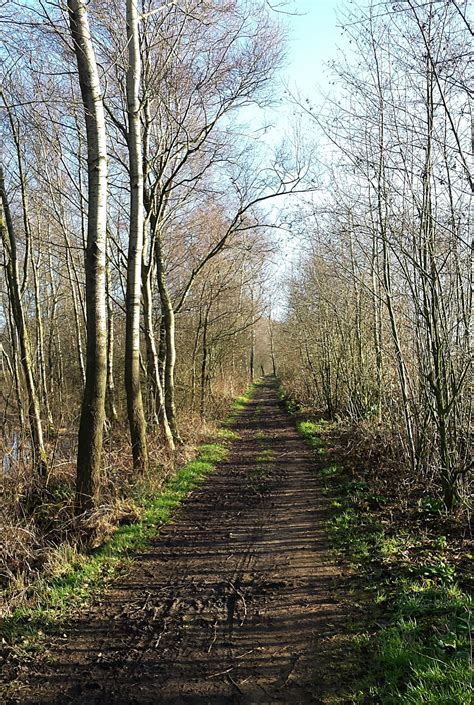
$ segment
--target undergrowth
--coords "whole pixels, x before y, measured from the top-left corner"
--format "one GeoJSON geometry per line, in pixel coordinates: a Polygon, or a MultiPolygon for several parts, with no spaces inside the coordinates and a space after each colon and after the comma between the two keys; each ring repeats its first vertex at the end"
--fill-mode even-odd
{"type": "Polygon", "coordinates": [[[92,552],[82,552],[76,545],[68,544],[63,545],[60,573],[52,578],[37,579],[28,599],[5,614],[0,627],[0,636],[3,652],[21,658],[43,648],[44,636],[58,633],[67,618],[90,601],[92,594],[98,594],[120,572],[125,572],[129,567],[134,554],[144,549],[159,531],[160,526],[172,519],[173,513],[190,492],[214,470],[216,465],[227,456],[229,444],[239,438],[237,431],[228,427],[250,399],[254,391],[254,385],[236,401],[232,408],[232,414],[215,434],[215,442],[199,445],[196,457],[177,470],[163,485],[158,492],[153,490],[153,486],[137,483],[132,489],[132,497],[136,511],[134,522],[120,526],[106,542],[92,552]]]}
{"type": "Polygon", "coordinates": [[[337,424],[296,419],[298,429],[320,458],[318,467],[332,511],[328,526],[329,537],[336,552],[351,568],[358,598],[363,595],[365,616],[362,622],[354,621],[349,649],[357,653],[353,670],[351,689],[326,701],[333,703],[379,703],[383,705],[468,705],[472,702],[472,651],[471,622],[472,600],[465,586],[472,575],[472,554],[459,555],[459,547],[450,547],[450,540],[444,533],[440,506],[434,498],[422,497],[413,511],[409,512],[399,496],[393,496],[387,489],[389,483],[378,482],[369,471],[360,468],[354,473],[333,449],[337,442],[337,424]]]}

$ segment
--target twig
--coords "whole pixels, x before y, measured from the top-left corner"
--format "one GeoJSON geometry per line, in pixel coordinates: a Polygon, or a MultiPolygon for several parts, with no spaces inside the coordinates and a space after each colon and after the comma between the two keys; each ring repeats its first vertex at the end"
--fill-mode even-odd
{"type": "Polygon", "coordinates": [[[208,648],[207,654],[208,652],[209,654],[217,638],[217,618],[214,623],[214,636],[208,648]]]}
{"type": "MultiPolygon", "coordinates": [[[[229,667],[228,668],[207,676],[207,679],[213,678],[218,676],[221,675],[227,674],[233,670],[238,666],[234,665],[229,667]]],[[[258,649],[252,649],[238,656],[236,656],[234,660],[238,660],[241,659],[257,650],[258,649]]]]}

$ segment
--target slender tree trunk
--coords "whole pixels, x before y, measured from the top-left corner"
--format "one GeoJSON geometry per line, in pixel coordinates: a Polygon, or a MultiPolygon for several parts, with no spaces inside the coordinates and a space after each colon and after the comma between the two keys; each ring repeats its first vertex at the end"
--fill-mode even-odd
{"type": "Polygon", "coordinates": [[[80,373],[81,377],[82,387],[84,389],[86,378],[82,341],[81,329],[80,325],[78,304],[75,284],[72,277],[72,273],[70,261],[71,255],[68,248],[66,251],[66,263],[72,296],[74,319],[76,338],[76,349],[80,373]]]}
{"type": "Polygon", "coordinates": [[[207,307],[203,322],[202,345],[202,360],[201,365],[200,388],[200,417],[203,421],[205,414],[205,395],[207,371],[208,353],[207,337],[208,327],[208,323],[210,308],[207,307]]]}
{"type": "Polygon", "coordinates": [[[195,401],[196,393],[196,369],[197,355],[199,343],[199,339],[201,334],[202,320],[202,312],[200,306],[199,311],[199,316],[198,325],[194,337],[194,341],[192,353],[191,381],[191,403],[190,401],[191,410],[194,410],[195,401]]]}
{"type": "Polygon", "coordinates": [[[15,382],[14,369],[12,363],[8,354],[4,347],[0,344],[1,368],[1,378],[5,385],[3,410],[2,411],[2,427],[4,430],[3,434],[6,439],[8,433],[7,426],[9,415],[10,397],[15,387],[15,382]],[[11,382],[9,391],[6,388],[6,382],[9,375],[11,382]]]}
{"type": "Polygon", "coordinates": [[[28,416],[31,434],[34,469],[43,479],[47,473],[46,455],[43,438],[39,399],[33,373],[33,366],[30,339],[21,295],[21,288],[19,280],[18,265],[17,243],[4,184],[3,170],[0,166],[0,195],[1,199],[0,220],[1,237],[7,260],[7,278],[13,315],[18,336],[20,357],[24,375],[28,399],[28,416]]]}
{"type": "Polygon", "coordinates": [[[146,432],[146,423],[143,405],[140,377],[140,322],[141,300],[141,276],[144,232],[144,191],[140,97],[141,59],[139,41],[138,12],[136,0],[126,0],[126,11],[128,54],[129,63],[127,72],[126,83],[128,114],[128,138],[130,185],[130,226],[127,273],[125,367],[125,383],[134,468],[141,473],[148,467],[148,456],[146,432]]]}
{"type": "Polygon", "coordinates": [[[165,387],[165,379],[166,357],[166,330],[165,319],[162,312],[160,322],[158,360],[159,370],[161,385],[164,390],[165,387]]]}
{"type": "Polygon", "coordinates": [[[58,288],[54,281],[53,272],[53,265],[51,257],[51,251],[50,249],[48,254],[49,260],[49,281],[51,289],[51,293],[50,298],[51,302],[50,317],[50,326],[48,344],[49,389],[49,395],[52,399],[56,388],[58,395],[59,407],[62,401],[62,391],[63,367],[61,343],[59,334],[56,324],[56,311],[59,303],[58,288]],[[56,345],[56,359],[54,353],[55,347],[56,345]]]}
{"type": "Polygon", "coordinates": [[[16,399],[18,407],[18,413],[21,429],[25,428],[25,419],[23,397],[20,371],[19,367],[18,340],[17,332],[12,309],[11,301],[8,297],[8,320],[10,331],[10,336],[12,347],[12,356],[16,399]]]}
{"type": "Polygon", "coordinates": [[[110,291],[110,270],[107,262],[106,269],[106,286],[107,308],[107,372],[106,395],[106,410],[109,421],[114,422],[118,421],[118,416],[116,408],[115,393],[114,370],[114,314],[112,301],[110,291]]]}
{"type": "Polygon", "coordinates": [[[164,326],[165,336],[166,352],[164,378],[165,400],[166,412],[175,444],[182,444],[177,425],[175,399],[174,381],[176,357],[175,340],[175,315],[171,299],[168,291],[164,266],[163,256],[161,246],[161,235],[158,234],[155,241],[155,252],[157,268],[157,278],[162,310],[162,321],[164,326]]]}
{"type": "Polygon", "coordinates": [[[255,334],[254,323],[252,320],[251,333],[251,342],[250,349],[249,366],[249,370],[250,382],[253,383],[255,378],[255,372],[254,368],[255,364],[255,334]]]}
{"type": "MultiPolygon", "coordinates": [[[[36,259],[31,249],[31,261],[33,277],[35,304],[36,334],[37,356],[39,377],[42,402],[46,411],[48,423],[53,424],[53,419],[49,402],[49,397],[46,376],[46,366],[44,346],[44,340],[43,317],[40,296],[40,284],[39,286],[40,274],[41,252],[40,250],[36,259]]],[[[38,248],[39,246],[39,238],[38,240],[38,248]]]]}
{"type": "Polygon", "coordinates": [[[275,378],[277,373],[275,353],[274,346],[274,337],[273,322],[271,318],[269,320],[270,348],[270,351],[272,363],[272,373],[275,378]]]}
{"type": "Polygon", "coordinates": [[[174,442],[167,416],[164,396],[160,376],[158,355],[153,327],[152,312],[151,269],[144,274],[143,289],[145,334],[147,351],[147,366],[150,378],[152,391],[152,413],[156,415],[159,423],[162,429],[166,445],[169,449],[174,450],[174,442]]]}
{"type": "Polygon", "coordinates": [[[372,229],[371,277],[372,289],[373,327],[373,342],[375,354],[376,374],[376,403],[377,421],[382,422],[382,387],[383,373],[382,322],[381,299],[380,286],[379,267],[377,247],[377,234],[375,226],[372,229]]]}
{"type": "Polygon", "coordinates": [[[404,413],[410,463],[413,471],[417,469],[417,460],[415,440],[412,418],[408,375],[399,335],[397,321],[393,305],[390,254],[387,228],[385,162],[385,106],[379,66],[376,53],[375,53],[379,107],[378,148],[379,146],[377,178],[377,205],[378,225],[382,241],[382,256],[383,278],[385,293],[385,302],[387,307],[395,353],[404,413]]]}
{"type": "MultiPolygon", "coordinates": [[[[423,262],[427,264],[421,269],[423,282],[424,305],[423,310],[425,318],[426,336],[426,346],[431,358],[429,366],[428,381],[434,400],[433,408],[438,435],[437,443],[439,455],[441,482],[446,508],[451,511],[458,500],[457,483],[459,477],[452,467],[452,460],[454,454],[449,431],[449,418],[451,406],[449,402],[450,388],[446,359],[449,354],[443,340],[442,307],[441,299],[442,295],[436,259],[435,226],[433,220],[433,205],[431,181],[433,168],[432,155],[434,120],[434,79],[432,65],[427,57],[426,110],[426,121],[427,129],[425,149],[425,161],[423,173],[423,197],[420,224],[420,236],[424,251],[423,262]]],[[[451,385],[453,394],[455,388],[451,385]]]]}
{"type": "Polygon", "coordinates": [[[82,403],[78,442],[76,498],[76,512],[80,514],[96,505],[99,494],[99,483],[105,411],[107,329],[106,310],[106,228],[107,206],[107,155],[105,118],[98,71],[90,33],[85,0],[68,0],[69,21],[78,68],[79,80],[84,108],[87,137],[88,189],[88,212],[87,245],[85,256],[87,316],[87,339],[86,380],[82,403]]]}

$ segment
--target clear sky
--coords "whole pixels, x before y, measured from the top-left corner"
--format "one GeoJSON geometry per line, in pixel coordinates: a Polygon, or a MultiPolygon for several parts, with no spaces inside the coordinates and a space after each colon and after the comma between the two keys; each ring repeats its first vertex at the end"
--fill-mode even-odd
{"type": "Polygon", "coordinates": [[[295,107],[287,101],[284,90],[288,87],[292,94],[298,96],[303,100],[307,98],[314,104],[321,100],[318,87],[325,93],[327,89],[330,72],[327,64],[338,57],[338,48],[344,46],[345,38],[338,24],[336,11],[344,7],[344,0],[285,0],[268,0],[277,10],[280,2],[283,11],[280,15],[281,22],[286,27],[288,40],[286,54],[286,60],[274,92],[275,102],[272,107],[260,111],[253,105],[240,113],[251,132],[252,126],[257,129],[258,139],[263,139],[269,145],[274,147],[288,135],[295,107]],[[264,137],[259,129],[263,124],[267,126],[264,137]]]}
{"type": "MultiPolygon", "coordinates": [[[[314,104],[319,102],[318,87],[324,92],[328,87],[329,70],[327,64],[338,57],[338,48],[344,45],[344,39],[336,14],[336,9],[340,10],[344,3],[339,0],[293,0],[287,7],[295,14],[282,16],[282,21],[289,29],[286,67],[282,73],[281,93],[286,84],[293,94],[298,94],[303,100],[307,98],[314,104]]],[[[295,107],[283,99],[283,102],[265,110],[263,120],[266,125],[271,124],[272,128],[265,134],[264,140],[271,147],[275,147],[291,133],[292,124],[295,107]]],[[[279,246],[279,251],[272,259],[272,269],[277,280],[283,283],[299,259],[299,241],[285,230],[274,234],[279,246]]],[[[273,292],[273,315],[278,317],[283,311],[286,295],[284,286],[278,286],[278,292],[273,292]]],[[[269,210],[275,213],[282,207],[292,209],[298,201],[298,195],[283,200],[278,199],[269,210]]],[[[271,0],[272,4],[276,5],[279,0],[271,0]]]]}
{"type": "Polygon", "coordinates": [[[344,46],[344,37],[338,23],[336,10],[344,6],[344,0],[267,0],[277,10],[281,6],[281,14],[277,15],[287,31],[286,60],[275,88],[274,96],[277,100],[273,106],[260,112],[254,105],[242,111],[241,116],[249,129],[263,124],[273,126],[265,134],[264,140],[269,144],[274,145],[288,133],[288,125],[293,109],[285,98],[284,92],[287,86],[292,94],[299,94],[302,99],[309,98],[313,103],[318,101],[318,87],[324,91],[328,84],[329,71],[327,64],[338,57],[338,47],[344,46]]]}
{"type": "Polygon", "coordinates": [[[291,84],[297,85],[302,94],[314,95],[316,84],[324,85],[326,72],[325,63],[332,59],[336,58],[337,46],[343,43],[341,28],[337,28],[336,8],[341,6],[340,0],[294,0],[290,6],[297,14],[286,17],[290,30],[289,35],[288,66],[284,73],[291,84]]]}

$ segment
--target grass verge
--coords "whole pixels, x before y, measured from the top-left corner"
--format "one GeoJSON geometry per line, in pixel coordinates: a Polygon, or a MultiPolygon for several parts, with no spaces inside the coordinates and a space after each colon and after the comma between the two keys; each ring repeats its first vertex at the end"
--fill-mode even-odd
{"type": "Polygon", "coordinates": [[[158,533],[160,526],[170,521],[175,510],[195,487],[204,480],[227,455],[229,445],[240,436],[228,426],[250,399],[256,388],[253,384],[246,393],[237,399],[232,408],[232,414],[216,435],[216,442],[203,444],[198,449],[196,458],[185,464],[169,479],[158,494],[141,493],[136,499],[139,521],[119,527],[107,542],[91,553],[81,553],[72,547],[65,550],[61,574],[53,579],[38,581],[27,604],[17,608],[3,619],[0,628],[1,652],[22,658],[43,648],[46,636],[60,632],[65,621],[75,611],[86,605],[94,594],[100,593],[119,572],[125,572],[129,567],[134,554],[144,549],[158,533]]]}
{"type": "MultiPolygon", "coordinates": [[[[324,481],[325,491],[332,508],[332,516],[328,523],[328,531],[333,547],[353,571],[352,589],[363,601],[364,620],[352,624],[352,634],[347,648],[355,654],[351,685],[343,694],[331,696],[327,703],[379,703],[383,705],[469,705],[472,701],[472,647],[471,630],[472,598],[462,586],[466,575],[458,575],[449,550],[449,543],[440,530],[424,529],[423,520],[414,522],[411,515],[403,511],[394,498],[378,491],[367,471],[362,470],[355,475],[338,462],[333,462],[329,441],[337,433],[336,426],[323,421],[297,420],[298,430],[321,459],[317,469],[324,481]]],[[[420,512],[426,511],[426,502],[422,502],[420,512]]]]}
{"type": "Polygon", "coordinates": [[[143,549],[158,533],[159,527],[170,520],[174,511],[193,488],[215,469],[216,463],[225,458],[228,448],[219,442],[200,446],[198,457],[182,467],[166,484],[158,496],[142,499],[140,520],[135,523],[119,527],[110,539],[92,554],[72,553],[70,562],[66,563],[62,576],[37,585],[34,598],[35,606],[18,607],[13,613],[2,620],[0,635],[4,642],[17,653],[34,651],[42,646],[38,637],[59,630],[66,617],[74,610],[86,604],[92,593],[104,588],[120,568],[125,569],[132,554],[143,549]]]}
{"type": "Polygon", "coordinates": [[[237,397],[234,401],[232,405],[230,414],[224,423],[226,427],[233,424],[236,420],[240,413],[245,409],[247,404],[251,399],[258,385],[257,383],[252,383],[248,388],[243,394],[237,397]]]}

